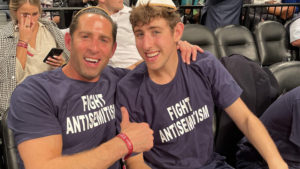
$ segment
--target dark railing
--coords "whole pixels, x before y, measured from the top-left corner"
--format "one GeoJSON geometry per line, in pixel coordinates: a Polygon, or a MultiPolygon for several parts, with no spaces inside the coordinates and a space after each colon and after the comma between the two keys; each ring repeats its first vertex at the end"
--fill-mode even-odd
{"type": "MultiPolygon", "coordinates": [[[[252,30],[255,24],[261,21],[266,20],[275,20],[280,22],[284,24],[286,20],[290,19],[293,15],[295,13],[296,7],[300,7],[300,3],[285,3],[283,4],[244,4],[241,10],[240,24],[245,26],[252,30]]],[[[189,5],[185,6],[180,4],[181,1],[176,1],[180,3],[178,3],[178,10],[182,18],[184,23],[196,23],[201,24],[202,17],[201,13],[204,6],[202,5],[189,5]]],[[[58,8],[44,8],[43,11],[46,12],[54,12],[59,13],[60,17],[60,22],[58,26],[61,28],[64,28],[68,26],[65,22],[71,22],[68,20],[72,18],[66,18],[66,13],[68,15],[74,11],[77,11],[81,9],[81,7],[60,7],[58,8]]],[[[4,10],[8,11],[8,5],[0,5],[0,10],[4,10]]],[[[131,0],[129,4],[134,5],[137,0],[131,0]]]]}
{"type": "MultiPolygon", "coordinates": [[[[58,8],[43,8],[43,12],[58,12],[58,13],[60,17],[60,22],[58,23],[58,27],[63,29],[68,27],[70,23],[73,13],[74,12],[76,12],[83,8],[84,7],[60,7],[58,8]]],[[[52,19],[52,17],[54,16],[50,15],[52,19]]]]}
{"type": "Polygon", "coordinates": [[[8,5],[0,5],[0,10],[9,10],[9,9],[8,5]]]}
{"type": "Polygon", "coordinates": [[[252,30],[253,28],[258,22],[266,20],[274,20],[279,22],[283,24],[288,20],[292,18],[295,13],[296,9],[296,8],[300,6],[300,3],[284,3],[282,4],[261,4],[257,5],[251,4],[244,4],[242,10],[240,20],[240,24],[245,26],[252,30]]]}

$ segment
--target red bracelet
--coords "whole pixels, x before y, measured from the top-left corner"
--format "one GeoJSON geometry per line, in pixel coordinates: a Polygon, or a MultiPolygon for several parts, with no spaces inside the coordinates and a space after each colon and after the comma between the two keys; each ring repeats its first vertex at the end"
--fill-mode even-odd
{"type": "Polygon", "coordinates": [[[18,41],[17,46],[22,47],[27,49],[28,45],[28,44],[20,42],[19,43],[18,41]]]}
{"type": "Polygon", "coordinates": [[[128,136],[123,133],[121,133],[116,136],[120,138],[125,142],[125,143],[128,149],[128,153],[127,154],[124,158],[124,160],[125,160],[130,157],[130,156],[133,151],[133,145],[128,136]]]}

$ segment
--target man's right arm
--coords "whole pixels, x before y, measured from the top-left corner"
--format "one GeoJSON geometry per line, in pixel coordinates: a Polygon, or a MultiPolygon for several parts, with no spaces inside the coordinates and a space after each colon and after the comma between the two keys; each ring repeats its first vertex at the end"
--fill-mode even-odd
{"type": "MultiPolygon", "coordinates": [[[[26,169],[87,169],[85,168],[94,169],[106,169],[118,160],[127,154],[128,152],[127,146],[123,140],[117,137],[115,137],[93,149],[71,155],[62,155],[62,143],[63,143],[61,135],[53,135],[29,140],[23,142],[18,145],[18,149],[21,157],[24,163],[26,169]]],[[[125,114],[127,117],[122,120],[122,133],[126,134],[132,142],[133,146],[133,152],[137,153],[149,150],[153,145],[153,132],[146,123],[133,123],[129,122],[128,115],[129,114],[125,114]]],[[[122,111],[123,117],[125,112],[122,111]]]]}
{"type": "Polygon", "coordinates": [[[72,155],[61,155],[62,151],[62,135],[52,135],[50,136],[44,137],[30,140],[22,142],[18,147],[19,152],[22,159],[24,163],[26,169],[72,169],[76,168],[79,169],[83,168],[96,169],[108,168],[110,166],[127,153],[127,148],[121,139],[115,137],[109,141],[91,150],[79,153],[72,155]]]}

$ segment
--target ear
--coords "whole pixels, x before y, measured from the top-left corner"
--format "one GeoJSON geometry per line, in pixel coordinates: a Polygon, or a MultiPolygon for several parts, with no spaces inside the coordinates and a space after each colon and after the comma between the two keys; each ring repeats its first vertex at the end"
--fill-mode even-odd
{"type": "Polygon", "coordinates": [[[177,42],[181,39],[183,32],[184,28],[184,24],[182,22],[178,22],[174,28],[174,38],[175,42],[177,42]]]}
{"type": "Polygon", "coordinates": [[[70,33],[68,32],[66,32],[65,37],[65,45],[66,47],[70,52],[71,48],[71,43],[72,39],[70,33]]]}

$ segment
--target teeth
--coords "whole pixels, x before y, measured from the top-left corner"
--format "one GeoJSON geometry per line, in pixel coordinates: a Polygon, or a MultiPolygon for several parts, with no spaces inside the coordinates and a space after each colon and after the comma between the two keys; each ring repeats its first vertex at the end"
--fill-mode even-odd
{"type": "Polygon", "coordinates": [[[154,52],[156,53],[149,53],[148,52],[147,57],[153,57],[159,54],[159,52],[154,52]]]}
{"type": "Polygon", "coordinates": [[[96,63],[100,61],[98,59],[86,58],[85,59],[86,61],[96,63]]]}

